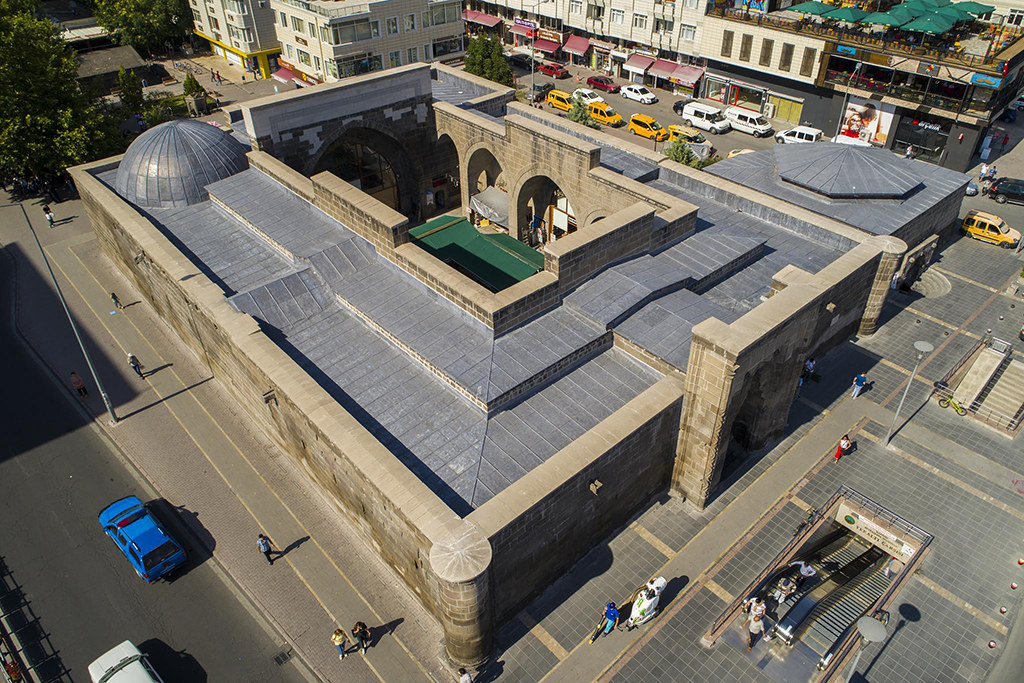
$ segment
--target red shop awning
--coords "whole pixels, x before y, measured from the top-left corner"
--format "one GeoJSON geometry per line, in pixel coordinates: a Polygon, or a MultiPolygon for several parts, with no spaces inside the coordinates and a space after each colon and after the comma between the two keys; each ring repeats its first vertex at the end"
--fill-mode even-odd
{"type": "Polygon", "coordinates": [[[574,55],[583,56],[590,47],[590,42],[588,38],[577,36],[570,36],[562,47],[566,52],[574,55]]]}
{"type": "Polygon", "coordinates": [[[668,80],[680,65],[671,61],[662,59],[658,59],[648,70],[649,74],[668,80]]]}
{"type": "Polygon", "coordinates": [[[678,67],[672,75],[672,80],[686,86],[692,87],[704,74],[704,69],[693,66],[686,65],[678,67]]]}
{"type": "Polygon", "coordinates": [[[294,76],[293,72],[290,70],[282,67],[272,73],[272,78],[285,83],[289,83],[293,80],[294,76]]]}
{"type": "Polygon", "coordinates": [[[644,55],[634,53],[630,56],[623,65],[623,68],[637,74],[643,75],[647,70],[655,61],[655,59],[644,55]]]}
{"type": "Polygon", "coordinates": [[[476,23],[488,27],[493,27],[502,22],[501,19],[481,12],[466,9],[461,13],[464,20],[472,23],[476,23]]]}
{"type": "Polygon", "coordinates": [[[528,37],[532,36],[535,30],[518,24],[514,24],[509,28],[510,32],[516,34],[528,37]]]}
{"type": "Polygon", "coordinates": [[[547,54],[551,54],[558,51],[562,46],[557,42],[544,39],[537,39],[533,47],[538,50],[547,54]]]}

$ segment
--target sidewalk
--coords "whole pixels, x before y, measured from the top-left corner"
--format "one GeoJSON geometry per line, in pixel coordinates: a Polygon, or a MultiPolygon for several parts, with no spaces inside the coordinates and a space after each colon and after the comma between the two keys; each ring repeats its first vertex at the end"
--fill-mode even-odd
{"type": "MultiPolygon", "coordinates": [[[[307,479],[242,413],[200,360],[187,350],[102,254],[79,200],[58,204],[58,227],[48,230],[39,207],[28,201],[25,208],[38,233],[66,298],[121,421],[111,427],[97,392],[91,392],[86,405],[100,426],[164,497],[237,585],[321,681],[439,681],[451,678],[439,661],[441,628],[307,479]],[[349,630],[358,619],[371,627],[373,646],[364,657],[357,654],[341,662],[328,638],[337,625],[349,630]],[[270,568],[255,548],[255,539],[262,530],[284,555],[270,568]],[[129,350],[146,366],[146,379],[136,377],[125,360],[129,350]],[[109,292],[115,291],[127,308],[113,312],[109,292]]],[[[23,335],[60,379],[75,370],[92,385],[20,209],[0,208],[0,240],[18,261],[18,322],[23,335]]]]}

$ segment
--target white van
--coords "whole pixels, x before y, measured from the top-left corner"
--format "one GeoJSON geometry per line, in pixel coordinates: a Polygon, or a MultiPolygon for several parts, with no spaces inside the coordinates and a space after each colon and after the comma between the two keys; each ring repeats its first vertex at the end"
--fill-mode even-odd
{"type": "Polygon", "coordinates": [[[807,126],[798,126],[789,130],[780,132],[775,137],[776,142],[788,144],[793,143],[811,143],[821,141],[823,134],[821,130],[807,126]]]}
{"type": "Polygon", "coordinates": [[[92,683],[164,683],[163,679],[155,671],[146,658],[131,641],[126,640],[100,657],[88,666],[88,672],[92,683]]]}
{"type": "Polygon", "coordinates": [[[730,128],[730,124],[721,110],[712,106],[697,102],[689,102],[683,108],[681,115],[684,122],[691,126],[717,134],[727,132],[730,128]]]}
{"type": "Polygon", "coordinates": [[[724,113],[733,130],[737,130],[758,137],[766,137],[771,135],[775,132],[771,125],[765,117],[759,113],[738,107],[729,107],[724,113]]]}

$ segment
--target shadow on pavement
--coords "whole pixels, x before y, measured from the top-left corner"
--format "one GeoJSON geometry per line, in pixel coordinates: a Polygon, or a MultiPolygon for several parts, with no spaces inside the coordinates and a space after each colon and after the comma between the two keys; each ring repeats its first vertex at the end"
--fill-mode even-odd
{"type": "Polygon", "coordinates": [[[153,638],[141,643],[137,646],[141,652],[147,655],[150,663],[160,676],[167,681],[179,681],[191,683],[205,683],[208,679],[206,671],[195,658],[185,650],[177,651],[159,639],[153,638]]]}
{"type": "Polygon", "coordinates": [[[59,682],[72,680],[57,651],[50,641],[49,634],[42,626],[23,590],[16,580],[4,561],[0,557],[0,607],[4,616],[2,631],[6,639],[16,639],[16,644],[20,650],[19,657],[23,666],[32,669],[32,680],[59,682]]]}
{"type": "Polygon", "coordinates": [[[183,547],[187,556],[185,563],[164,579],[172,583],[209,559],[216,546],[216,540],[199,519],[199,515],[184,506],[175,506],[162,498],[148,502],[147,506],[157,519],[167,528],[171,530],[173,536],[183,547]]]}
{"type": "Polygon", "coordinates": [[[370,640],[369,647],[375,647],[385,635],[393,635],[398,626],[404,622],[404,618],[397,618],[386,624],[370,628],[370,640]]]}

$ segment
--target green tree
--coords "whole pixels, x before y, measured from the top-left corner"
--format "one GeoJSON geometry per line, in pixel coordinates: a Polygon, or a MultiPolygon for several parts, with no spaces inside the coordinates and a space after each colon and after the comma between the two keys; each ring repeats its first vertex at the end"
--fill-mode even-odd
{"type": "Polygon", "coordinates": [[[484,36],[479,35],[470,39],[466,48],[464,67],[465,71],[470,74],[482,77],[486,77],[484,63],[484,36]]]}
{"type": "Polygon", "coordinates": [[[119,97],[125,114],[133,114],[141,112],[143,104],[143,91],[141,81],[138,76],[133,70],[127,70],[121,66],[117,77],[119,92],[119,97]]]}
{"type": "Polygon", "coordinates": [[[187,73],[183,83],[183,93],[186,95],[201,95],[205,93],[205,89],[201,86],[193,74],[190,72],[187,73]]]}
{"type": "Polygon", "coordinates": [[[510,86],[514,84],[514,74],[508,60],[505,55],[503,46],[500,41],[495,37],[489,37],[485,44],[485,70],[487,78],[497,83],[510,86]]]}
{"type": "Polygon", "coordinates": [[[119,44],[132,46],[141,54],[151,54],[162,51],[167,43],[178,45],[188,34],[192,25],[191,14],[185,0],[94,0],[95,14],[98,21],[119,44]]]}
{"type": "Polygon", "coordinates": [[[96,100],[83,93],[78,86],[76,57],[49,19],[37,19],[29,10],[35,7],[24,0],[0,0],[0,164],[18,173],[30,172],[38,175],[61,171],[69,166],[87,161],[99,153],[110,150],[115,143],[110,137],[113,128],[96,100]]]}
{"type": "Polygon", "coordinates": [[[570,121],[596,129],[600,128],[599,124],[591,118],[587,109],[586,105],[580,97],[573,97],[572,103],[572,107],[566,116],[570,121]]]}
{"type": "Polygon", "coordinates": [[[721,160],[721,157],[717,155],[702,159],[692,152],[688,144],[681,140],[677,140],[664,148],[663,151],[666,156],[673,161],[698,169],[702,169],[721,160]]]}

